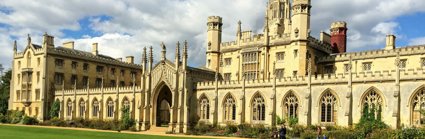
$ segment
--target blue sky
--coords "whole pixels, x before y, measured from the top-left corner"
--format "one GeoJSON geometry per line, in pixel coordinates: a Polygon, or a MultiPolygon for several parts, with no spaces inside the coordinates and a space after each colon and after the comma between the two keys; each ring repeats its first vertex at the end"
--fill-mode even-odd
{"type": "MultiPolygon", "coordinates": [[[[223,29],[223,41],[232,41],[235,37],[237,21],[242,20],[242,30],[251,30],[255,33],[261,33],[264,24],[265,8],[267,0],[236,0],[232,1],[224,0],[186,0],[182,1],[168,0],[142,0],[138,1],[124,0],[93,0],[89,1],[71,0],[64,1],[50,0],[41,0],[37,1],[29,0],[18,1],[14,0],[1,0],[0,5],[0,51],[0,63],[9,68],[12,57],[12,45],[14,40],[18,40],[18,49],[23,50],[27,34],[31,34],[33,43],[41,44],[41,36],[45,32],[55,36],[55,45],[60,46],[67,41],[75,41],[77,49],[90,51],[92,43],[97,42],[101,53],[117,58],[132,55],[136,56],[136,62],[139,62],[143,47],[154,46],[154,52],[160,52],[159,43],[164,42],[168,48],[167,57],[171,59],[174,55],[175,45],[177,41],[189,40],[189,64],[193,66],[201,66],[205,64],[206,24],[207,17],[213,15],[222,16],[224,24],[223,29]]],[[[397,38],[397,47],[412,45],[425,44],[425,8],[425,0],[312,0],[312,6],[311,23],[312,35],[318,37],[321,30],[328,31],[330,24],[334,21],[346,21],[348,25],[348,51],[359,51],[377,49],[382,49],[385,44],[384,40],[387,34],[395,34],[397,38]]],[[[155,53],[155,59],[159,58],[159,53],[155,53]]]]}

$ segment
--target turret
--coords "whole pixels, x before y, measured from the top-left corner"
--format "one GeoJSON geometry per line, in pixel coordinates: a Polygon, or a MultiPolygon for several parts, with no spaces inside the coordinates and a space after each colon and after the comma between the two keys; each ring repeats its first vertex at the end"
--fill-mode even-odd
{"type": "Polygon", "coordinates": [[[292,29],[291,36],[292,40],[307,40],[308,36],[309,38],[310,28],[310,14],[311,4],[310,0],[293,0],[292,7],[292,29]]]}
{"type": "Polygon", "coordinates": [[[290,15],[289,8],[290,10],[289,0],[269,0],[269,1],[266,8],[266,21],[269,20],[266,23],[269,28],[270,34],[272,36],[279,35],[283,34],[286,28],[288,28],[288,24],[290,23],[290,15]]]}
{"type": "Polygon", "coordinates": [[[206,55],[207,59],[206,63],[206,67],[212,70],[218,70],[219,62],[220,49],[222,28],[222,18],[218,16],[209,16],[211,17],[208,17],[207,27],[208,25],[207,38],[207,50],[206,55]]]}
{"type": "Polygon", "coordinates": [[[344,53],[346,52],[347,34],[347,26],[346,22],[340,21],[336,22],[333,22],[331,25],[330,33],[331,37],[331,44],[333,53],[344,53]]]}

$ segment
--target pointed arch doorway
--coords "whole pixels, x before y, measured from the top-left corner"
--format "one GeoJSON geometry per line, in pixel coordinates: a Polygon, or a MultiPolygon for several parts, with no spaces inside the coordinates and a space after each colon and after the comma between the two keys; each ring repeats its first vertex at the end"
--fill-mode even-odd
{"type": "Polygon", "coordinates": [[[155,121],[156,121],[155,124],[157,127],[168,127],[168,126],[170,122],[170,109],[172,105],[172,94],[170,88],[166,85],[162,85],[162,87],[160,88],[158,93],[156,99],[154,99],[155,107],[154,106],[155,112],[155,116],[156,114],[155,121]]]}

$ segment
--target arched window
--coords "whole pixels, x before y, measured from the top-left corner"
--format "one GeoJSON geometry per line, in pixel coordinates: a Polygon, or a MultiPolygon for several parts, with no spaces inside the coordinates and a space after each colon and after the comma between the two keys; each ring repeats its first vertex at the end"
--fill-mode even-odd
{"type": "Polygon", "coordinates": [[[107,117],[109,117],[110,118],[114,116],[114,101],[113,103],[112,99],[108,99],[107,104],[107,117]]]}
{"type": "Polygon", "coordinates": [[[85,106],[86,104],[84,100],[82,99],[81,98],[79,105],[79,112],[80,116],[79,114],[80,117],[84,117],[85,113],[85,106]]]}
{"type": "Polygon", "coordinates": [[[207,98],[204,96],[202,96],[199,102],[199,109],[200,119],[205,120],[205,119],[209,119],[209,113],[210,107],[208,98],[207,98]]]}
{"type": "Polygon", "coordinates": [[[298,116],[298,103],[299,103],[297,98],[292,91],[288,93],[284,99],[283,102],[284,108],[283,106],[284,115],[289,118],[290,117],[297,118],[298,116]]]}
{"type": "Polygon", "coordinates": [[[256,94],[253,99],[252,104],[252,120],[255,121],[264,121],[265,119],[265,102],[263,98],[260,94],[256,94]]]}
{"type": "Polygon", "coordinates": [[[381,117],[382,107],[383,101],[381,96],[373,89],[372,89],[366,93],[362,101],[362,113],[365,114],[371,114],[378,119],[382,118],[381,117]]]}
{"type": "Polygon", "coordinates": [[[127,109],[129,112],[130,108],[130,103],[128,99],[126,98],[128,97],[125,97],[122,103],[123,108],[127,109]]]}
{"type": "Polygon", "coordinates": [[[67,105],[67,115],[68,117],[72,116],[72,101],[69,99],[68,98],[67,105]]]}
{"type": "Polygon", "coordinates": [[[98,117],[99,109],[99,101],[98,103],[97,99],[94,99],[92,106],[93,107],[92,110],[92,116],[94,117],[98,117]]]}
{"type": "Polygon", "coordinates": [[[425,125],[425,117],[421,112],[425,111],[425,87],[419,90],[419,91],[415,93],[412,99],[412,124],[415,125],[425,125]]]}
{"type": "Polygon", "coordinates": [[[337,107],[337,100],[335,96],[329,91],[328,91],[324,93],[321,99],[321,103],[320,101],[321,107],[321,122],[335,122],[336,118],[337,107]]]}
{"type": "Polygon", "coordinates": [[[236,105],[235,100],[230,94],[226,96],[225,99],[223,106],[224,112],[224,119],[225,121],[229,121],[236,120],[236,105]]]}

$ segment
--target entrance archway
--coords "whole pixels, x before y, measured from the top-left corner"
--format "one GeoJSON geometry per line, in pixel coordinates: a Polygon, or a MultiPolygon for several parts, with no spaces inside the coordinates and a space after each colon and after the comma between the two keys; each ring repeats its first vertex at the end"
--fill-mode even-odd
{"type": "Polygon", "coordinates": [[[168,126],[170,122],[170,109],[172,102],[172,94],[170,89],[165,85],[163,85],[159,92],[158,96],[155,103],[156,103],[156,126],[168,126]]]}

